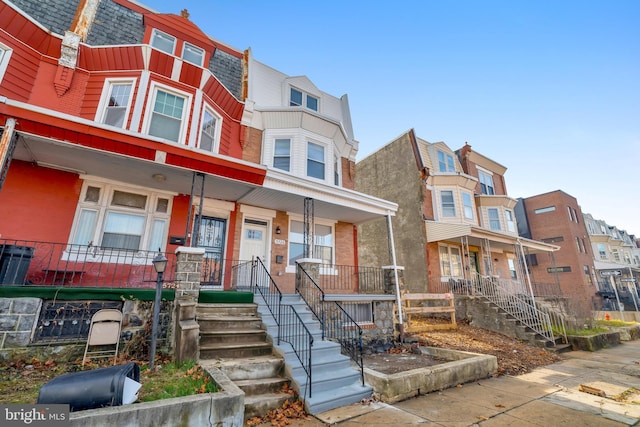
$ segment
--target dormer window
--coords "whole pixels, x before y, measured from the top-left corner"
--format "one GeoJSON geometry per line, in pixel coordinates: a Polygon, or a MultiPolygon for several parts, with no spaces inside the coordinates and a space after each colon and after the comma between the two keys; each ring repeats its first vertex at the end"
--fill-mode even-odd
{"type": "Polygon", "coordinates": [[[202,67],[204,59],[204,50],[200,48],[188,43],[184,43],[182,57],[185,61],[200,67],[202,67]]]}
{"type": "Polygon", "coordinates": [[[170,55],[174,54],[176,42],[176,38],[170,35],[154,29],[152,33],[151,40],[151,46],[170,55]]]}
{"type": "Polygon", "coordinates": [[[481,193],[487,195],[493,195],[495,194],[494,190],[494,186],[492,178],[490,174],[480,171],[478,171],[481,190],[481,193]]]}
{"type": "Polygon", "coordinates": [[[290,88],[290,106],[303,106],[314,111],[318,111],[319,99],[307,93],[302,91],[295,88],[290,88]]]}
{"type": "Polygon", "coordinates": [[[439,150],[437,153],[438,157],[439,172],[455,172],[455,165],[454,160],[452,155],[439,150]]]}

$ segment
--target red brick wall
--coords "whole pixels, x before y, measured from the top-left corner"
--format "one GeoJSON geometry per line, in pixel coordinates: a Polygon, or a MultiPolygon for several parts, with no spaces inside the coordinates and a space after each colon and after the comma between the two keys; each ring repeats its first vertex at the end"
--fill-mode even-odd
{"type": "Polygon", "coordinates": [[[246,127],[244,132],[245,132],[244,146],[242,155],[242,159],[253,163],[260,164],[261,162],[262,138],[262,131],[251,127],[246,127]]]}

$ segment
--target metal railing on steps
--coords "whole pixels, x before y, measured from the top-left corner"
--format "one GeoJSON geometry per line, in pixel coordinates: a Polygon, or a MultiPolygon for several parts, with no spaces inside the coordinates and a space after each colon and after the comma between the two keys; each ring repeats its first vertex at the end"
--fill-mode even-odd
{"type": "Polygon", "coordinates": [[[303,398],[312,397],[312,370],[311,357],[314,338],[295,308],[282,302],[283,297],[282,293],[260,259],[256,258],[251,263],[250,277],[251,291],[261,297],[276,323],[278,331],[277,336],[277,344],[283,341],[291,345],[293,351],[300,363],[307,377],[306,388],[303,398]]]}
{"type": "Polygon", "coordinates": [[[322,331],[322,339],[329,339],[340,344],[342,350],[359,368],[362,385],[364,386],[364,373],[362,353],[362,329],[357,323],[337,301],[325,301],[325,293],[316,282],[299,263],[296,272],[296,292],[301,296],[320,323],[322,331]]]}

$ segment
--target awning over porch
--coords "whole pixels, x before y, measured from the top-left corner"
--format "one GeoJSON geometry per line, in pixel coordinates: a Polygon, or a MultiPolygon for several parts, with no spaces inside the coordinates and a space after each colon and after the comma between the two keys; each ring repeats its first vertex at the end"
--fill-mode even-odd
{"type": "Polygon", "coordinates": [[[342,187],[318,183],[273,170],[268,170],[263,186],[255,188],[240,198],[238,202],[302,215],[304,211],[304,199],[308,197],[314,199],[314,213],[316,218],[334,219],[339,221],[357,224],[396,213],[398,208],[396,203],[382,199],[342,187]]]}
{"type": "Polygon", "coordinates": [[[448,223],[425,220],[427,242],[450,241],[460,241],[463,237],[467,238],[470,245],[482,246],[483,240],[487,240],[491,242],[491,249],[512,249],[514,245],[520,244],[531,251],[547,252],[551,252],[559,250],[558,246],[521,237],[489,230],[469,224],[455,223],[448,223]]]}

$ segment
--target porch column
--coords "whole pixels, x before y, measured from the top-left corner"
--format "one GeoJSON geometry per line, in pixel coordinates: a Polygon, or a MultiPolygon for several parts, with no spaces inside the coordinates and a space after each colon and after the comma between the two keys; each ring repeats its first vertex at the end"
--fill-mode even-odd
{"type": "Polygon", "coordinates": [[[179,247],[176,251],[177,260],[176,261],[176,273],[175,277],[176,285],[176,300],[184,296],[190,296],[197,301],[199,296],[202,265],[205,249],[192,247],[179,247]]]}
{"type": "Polygon", "coordinates": [[[319,268],[321,264],[322,260],[318,259],[308,258],[303,258],[296,261],[307,273],[313,281],[318,284],[320,280],[320,273],[319,268]]]}
{"type": "Polygon", "coordinates": [[[404,266],[395,266],[392,265],[388,266],[382,266],[384,274],[384,294],[396,294],[396,289],[405,289],[404,276],[404,266]]]}
{"type": "Polygon", "coordinates": [[[176,291],[174,309],[174,354],[176,361],[180,363],[189,360],[198,360],[199,354],[199,325],[196,319],[196,310],[200,287],[201,271],[205,250],[203,248],[179,247],[176,251],[176,291]]]}

